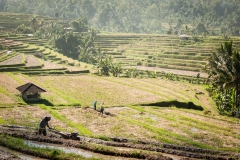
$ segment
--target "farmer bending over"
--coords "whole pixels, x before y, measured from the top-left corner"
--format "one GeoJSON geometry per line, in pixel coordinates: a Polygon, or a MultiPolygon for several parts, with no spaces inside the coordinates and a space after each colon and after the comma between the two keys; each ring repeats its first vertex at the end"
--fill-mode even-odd
{"type": "Polygon", "coordinates": [[[42,119],[39,125],[39,136],[40,134],[41,136],[42,132],[45,137],[47,135],[46,130],[46,125],[50,130],[51,128],[50,126],[49,128],[48,121],[52,120],[51,119],[51,117],[47,117],[46,115],[46,117],[42,119]]]}
{"type": "Polygon", "coordinates": [[[104,101],[101,105],[100,109],[100,113],[103,114],[104,110],[104,106],[103,108],[104,103],[104,101]]]}

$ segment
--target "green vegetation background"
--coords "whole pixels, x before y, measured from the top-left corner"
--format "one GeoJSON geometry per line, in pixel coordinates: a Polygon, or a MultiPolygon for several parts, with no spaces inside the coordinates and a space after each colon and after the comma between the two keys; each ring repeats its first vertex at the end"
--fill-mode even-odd
{"type": "Polygon", "coordinates": [[[74,19],[82,17],[86,17],[90,26],[101,30],[115,32],[125,32],[148,33],[166,33],[166,29],[170,27],[178,30],[186,25],[195,28],[200,23],[204,24],[208,31],[211,35],[220,34],[239,35],[240,21],[240,5],[239,0],[182,0],[102,0],[43,0],[39,1],[33,0],[0,0],[0,11],[14,12],[41,15],[45,15],[67,20],[70,19],[74,19]]]}

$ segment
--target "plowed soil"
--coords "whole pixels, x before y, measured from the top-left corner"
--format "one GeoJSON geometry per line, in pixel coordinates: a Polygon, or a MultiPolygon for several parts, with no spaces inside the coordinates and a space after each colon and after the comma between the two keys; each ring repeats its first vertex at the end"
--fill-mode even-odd
{"type": "Polygon", "coordinates": [[[98,139],[79,136],[74,140],[63,137],[59,134],[54,133],[49,131],[47,136],[41,136],[37,135],[35,130],[28,128],[22,127],[4,126],[0,126],[0,133],[2,133],[16,137],[29,140],[43,142],[56,144],[60,144],[64,146],[69,146],[73,147],[80,148],[107,155],[120,155],[124,157],[129,157],[130,155],[126,150],[134,149],[146,151],[150,152],[143,153],[141,157],[131,157],[134,158],[149,159],[153,160],[158,159],[175,159],[170,157],[164,156],[160,156],[153,153],[163,153],[175,156],[182,157],[180,159],[200,159],[223,160],[227,160],[234,156],[233,154],[209,150],[190,147],[181,146],[165,144],[161,144],[157,142],[137,141],[133,142],[129,139],[113,138],[112,137],[110,141],[106,141],[98,139]],[[127,148],[124,150],[113,151],[99,150],[91,146],[91,144],[98,144],[106,146],[110,146],[114,148],[119,147],[127,148]]]}
{"type": "Polygon", "coordinates": [[[0,150],[0,160],[20,160],[20,158],[17,158],[17,157],[6,152],[0,150]]]}

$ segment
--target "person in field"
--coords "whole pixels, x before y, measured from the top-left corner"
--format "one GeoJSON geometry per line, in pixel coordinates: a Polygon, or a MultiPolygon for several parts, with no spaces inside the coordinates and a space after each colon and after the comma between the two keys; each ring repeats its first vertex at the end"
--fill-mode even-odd
{"type": "Polygon", "coordinates": [[[102,113],[103,115],[104,110],[104,106],[103,108],[104,103],[104,101],[101,105],[100,109],[100,113],[102,113]]]}
{"type": "Polygon", "coordinates": [[[94,110],[96,110],[97,105],[97,101],[94,101],[94,110]]]}
{"type": "Polygon", "coordinates": [[[39,125],[39,133],[38,131],[39,135],[43,134],[45,137],[47,135],[46,128],[47,126],[50,130],[51,128],[48,123],[51,119],[51,117],[47,117],[46,115],[46,117],[42,119],[39,125]]]}

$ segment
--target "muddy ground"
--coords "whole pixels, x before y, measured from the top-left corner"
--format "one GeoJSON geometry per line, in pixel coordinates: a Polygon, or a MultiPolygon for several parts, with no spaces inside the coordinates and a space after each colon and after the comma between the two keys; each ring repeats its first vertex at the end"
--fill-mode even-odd
{"type": "Polygon", "coordinates": [[[4,151],[0,150],[0,160],[20,160],[20,158],[18,158],[15,156],[11,154],[4,151]]]}
{"type": "Polygon", "coordinates": [[[142,156],[136,157],[131,158],[148,159],[153,159],[151,160],[160,159],[175,159],[167,156],[160,156],[154,153],[160,153],[167,154],[180,157],[185,160],[190,159],[200,159],[223,160],[233,159],[234,155],[230,153],[226,153],[209,150],[190,147],[172,145],[168,144],[164,144],[156,142],[138,141],[133,141],[129,139],[114,138],[110,138],[112,141],[106,141],[98,139],[79,136],[75,137],[74,140],[67,134],[62,132],[58,133],[59,132],[53,130],[49,132],[47,136],[40,136],[36,134],[36,130],[29,128],[24,127],[6,126],[0,126],[0,132],[14,137],[18,137],[23,139],[41,142],[56,144],[60,144],[64,146],[69,146],[77,148],[81,148],[106,155],[110,155],[126,157],[132,157],[126,150],[135,149],[140,150],[151,151],[142,154],[142,156]],[[107,146],[116,147],[122,147],[127,149],[125,150],[119,150],[112,152],[113,151],[99,150],[91,146],[91,144],[99,144],[107,146]]]}

